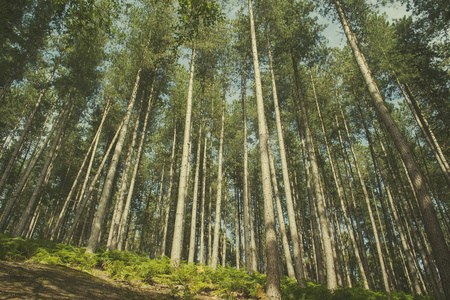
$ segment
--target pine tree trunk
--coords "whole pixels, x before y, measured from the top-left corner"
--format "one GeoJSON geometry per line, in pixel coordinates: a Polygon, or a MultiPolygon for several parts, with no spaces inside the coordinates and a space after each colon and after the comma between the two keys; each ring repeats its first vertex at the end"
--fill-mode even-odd
{"type": "MultiPolygon", "coordinates": [[[[16,143],[14,149],[9,158],[8,162],[0,180],[0,192],[4,191],[3,190],[9,175],[16,160],[20,150],[24,142],[29,129],[36,113],[40,105],[46,91],[46,88],[41,90],[32,112],[30,114],[21,132],[19,139],[16,143]]],[[[56,71],[55,68],[47,79],[45,84],[49,83],[53,77],[56,71]]]]}
{"type": "MultiPolygon", "coordinates": [[[[241,247],[240,234],[240,225],[239,218],[240,214],[239,210],[240,206],[240,201],[237,190],[237,185],[235,180],[234,186],[235,194],[235,199],[234,216],[235,222],[234,226],[235,232],[234,231],[235,239],[235,254],[236,262],[235,260],[236,268],[238,271],[240,268],[240,251],[241,247]]],[[[237,178],[237,174],[235,174],[235,178],[237,178]]]]}
{"type": "Polygon", "coordinates": [[[290,247],[287,236],[286,231],[286,226],[284,220],[284,216],[281,202],[279,194],[278,185],[275,171],[276,173],[274,162],[273,154],[269,144],[268,148],[269,150],[269,154],[271,177],[272,183],[274,190],[275,200],[275,204],[277,212],[278,222],[278,227],[281,233],[282,245],[284,252],[288,276],[292,279],[296,279],[296,274],[292,260],[290,249],[290,247]]]}
{"type": "Polygon", "coordinates": [[[205,136],[203,154],[202,177],[202,191],[201,204],[200,237],[199,263],[204,265],[206,261],[205,254],[205,212],[206,190],[206,179],[207,163],[206,165],[207,157],[207,144],[208,138],[206,132],[205,136]]]}
{"type": "MultiPolygon", "coordinates": [[[[208,265],[211,265],[212,259],[212,183],[212,173],[211,171],[210,179],[209,192],[208,213],[208,246],[207,261],[208,265]]],[[[211,152],[210,156],[212,159],[212,137],[210,143],[210,148],[211,152]]]]}
{"type": "Polygon", "coordinates": [[[387,196],[394,220],[397,226],[398,235],[399,235],[403,250],[406,260],[408,273],[412,278],[413,286],[415,293],[420,295],[422,294],[417,277],[413,274],[417,274],[421,270],[415,270],[412,256],[410,247],[407,242],[405,236],[405,232],[402,224],[399,218],[397,210],[394,204],[394,201],[389,188],[384,177],[384,173],[382,169],[377,155],[373,147],[373,141],[370,133],[365,119],[359,106],[357,105],[359,110],[364,128],[366,135],[367,140],[370,147],[371,153],[373,159],[375,170],[381,176],[381,180],[385,188],[387,196]]]}
{"type": "Polygon", "coordinates": [[[86,173],[82,188],[76,201],[77,205],[74,218],[72,225],[70,229],[63,239],[66,244],[71,238],[77,226],[83,212],[98,182],[101,172],[118,137],[122,127],[124,121],[122,121],[117,130],[108,148],[105,153],[96,173],[92,179],[91,183],[88,188],[86,195],[84,193],[90,176],[91,170],[95,156],[96,152],[96,148],[93,149],[89,164],[86,173]]]}
{"type": "Polygon", "coordinates": [[[333,251],[331,238],[330,224],[326,214],[326,206],[324,196],[320,188],[321,182],[317,161],[315,153],[312,135],[309,126],[309,124],[305,101],[300,86],[299,76],[297,68],[297,62],[292,54],[292,61],[294,70],[294,74],[297,90],[297,95],[302,116],[306,141],[306,145],[312,173],[313,185],[317,203],[318,213],[322,235],[322,239],[324,250],[324,258],[327,275],[327,285],[329,289],[333,290],[337,288],[336,278],[336,274],[333,259],[333,251]]]}
{"type": "Polygon", "coordinates": [[[224,94],[222,100],[222,108],[221,127],[221,131],[219,141],[218,167],[217,184],[217,190],[215,208],[215,218],[214,235],[214,239],[212,251],[211,266],[214,269],[216,269],[218,264],[220,231],[221,217],[221,212],[222,190],[222,185],[223,175],[222,171],[223,167],[223,143],[225,123],[225,87],[224,89],[224,94]]]}
{"type": "MultiPolygon", "coordinates": [[[[104,122],[109,111],[110,107],[110,101],[109,98],[106,104],[103,115],[99,126],[88,150],[86,154],[80,167],[76,177],[68,194],[61,210],[55,225],[52,229],[51,234],[51,239],[55,240],[59,234],[58,234],[62,226],[63,221],[66,215],[70,202],[78,184],[78,182],[91,152],[94,153],[90,156],[93,157],[96,150],[104,122]]],[[[93,165],[90,162],[89,166],[93,165]]]]}
{"type": "MultiPolygon", "coordinates": [[[[254,224],[253,219],[254,214],[252,212],[252,208],[251,199],[249,196],[249,219],[250,231],[251,239],[250,243],[251,247],[251,257],[250,255],[251,261],[251,270],[258,271],[258,265],[257,261],[259,260],[258,257],[258,253],[256,243],[256,233],[254,224]]],[[[250,192],[249,190],[249,194],[250,196],[250,192]]]]}
{"type": "Polygon", "coordinates": [[[368,290],[369,288],[368,282],[365,270],[362,261],[360,253],[360,249],[357,245],[356,240],[354,233],[354,228],[349,228],[352,224],[349,220],[347,209],[346,205],[344,203],[344,199],[343,190],[339,183],[334,165],[335,165],[333,159],[331,152],[323,119],[319,103],[317,98],[314,80],[313,75],[311,69],[311,79],[314,95],[316,105],[321,123],[324,139],[327,151],[328,157],[332,172],[341,207],[346,226],[347,226],[350,237],[353,247],[358,266],[360,270],[360,274],[361,278],[364,288],[368,290]]]}
{"type": "Polygon", "coordinates": [[[178,190],[178,194],[174,227],[174,231],[171,254],[172,263],[176,266],[178,266],[181,260],[182,248],[183,246],[184,232],[183,228],[185,220],[185,199],[186,195],[185,191],[188,183],[188,170],[189,166],[188,161],[188,155],[190,151],[190,135],[192,111],[194,75],[195,59],[195,48],[192,48],[190,67],[190,75],[186,108],[185,126],[184,135],[183,150],[178,190]]]}
{"type": "MultiPolygon", "coordinates": [[[[63,119],[64,114],[60,113],[50,131],[47,135],[45,139],[37,152],[33,153],[32,157],[26,168],[25,173],[21,177],[14,191],[13,195],[9,197],[8,201],[1,207],[4,207],[2,214],[0,218],[0,230],[5,230],[11,212],[14,206],[19,199],[19,197],[28,182],[28,180],[41,155],[47,147],[47,146],[53,135],[58,128],[58,124],[60,124],[62,117],[63,119]]],[[[43,130],[45,129],[48,118],[47,116],[42,130],[39,139],[39,141],[43,134],[43,130]]],[[[35,145],[38,147],[38,144],[35,145]]]]}
{"type": "MultiPolygon", "coordinates": [[[[383,286],[385,291],[390,292],[389,280],[388,277],[385,265],[383,258],[383,253],[381,248],[381,244],[379,236],[378,231],[373,214],[369,197],[365,183],[360,170],[359,165],[352,143],[351,143],[347,125],[344,118],[344,126],[345,126],[351,151],[358,176],[363,192],[371,224],[374,237],[380,265],[383,282],[383,286]]],[[[341,134],[339,129],[339,137],[341,144],[341,148],[344,154],[345,150],[341,134]]],[[[336,122],[339,128],[339,123],[336,115],[336,122]]],[[[342,108],[341,110],[342,116],[343,114],[342,108]]]]}
{"type": "Polygon", "coordinates": [[[224,208],[223,223],[222,236],[223,234],[222,243],[222,260],[221,262],[223,267],[225,268],[226,264],[227,242],[227,234],[226,236],[227,230],[227,199],[228,193],[227,195],[226,178],[225,180],[224,197],[223,204],[224,208]]]}
{"type": "Polygon", "coordinates": [[[128,179],[131,167],[133,156],[135,149],[136,142],[139,125],[139,119],[140,114],[138,114],[133,131],[130,145],[129,145],[123,169],[122,176],[117,194],[117,196],[114,207],[113,214],[110,224],[109,232],[106,247],[108,251],[116,250],[117,243],[112,241],[117,238],[118,228],[124,205],[125,192],[127,188],[128,184],[128,179]]]}
{"type": "Polygon", "coordinates": [[[450,168],[448,163],[436,138],[428,123],[427,119],[423,115],[418,103],[416,99],[412,93],[408,85],[406,85],[406,92],[395,71],[392,71],[395,78],[400,89],[401,90],[406,102],[410,109],[422,133],[430,147],[438,162],[440,168],[443,173],[449,187],[450,187],[450,168]]]}
{"type": "MultiPolygon", "coordinates": [[[[301,139],[301,144],[305,169],[307,193],[308,199],[310,216],[311,224],[311,234],[313,237],[313,250],[315,263],[316,275],[317,280],[321,284],[325,284],[325,279],[323,261],[323,257],[321,247],[319,226],[317,223],[317,212],[315,208],[314,202],[314,198],[312,188],[310,170],[307,157],[306,143],[303,132],[299,128],[299,132],[301,139]]],[[[298,126],[300,126],[298,112],[296,109],[297,116],[297,120],[298,126]]]]}
{"type": "MultiPolygon", "coordinates": [[[[416,162],[413,154],[409,146],[388,110],[384,102],[380,92],[368,66],[364,56],[357,44],[356,36],[352,32],[339,0],[334,0],[335,5],[349,43],[351,47],[356,61],[368,88],[376,109],[381,121],[385,126],[399,153],[406,166],[407,170],[415,189],[419,203],[419,207],[422,213],[424,227],[431,245],[433,255],[437,262],[442,282],[445,283],[450,282],[450,250],[445,240],[439,221],[423,176],[416,162]]],[[[450,298],[450,284],[443,284],[446,297],[450,298]]]]}
{"type": "MultiPolygon", "coordinates": [[[[19,126],[23,123],[24,118],[24,114],[26,113],[28,106],[28,104],[25,104],[24,108],[23,108],[19,118],[18,117],[18,121],[15,124],[12,130],[10,130],[8,135],[4,138],[1,144],[2,144],[0,152],[0,160],[3,156],[4,152],[8,149],[9,145],[13,139],[19,126]]],[[[21,144],[18,148],[19,150],[23,148],[21,144]]],[[[2,190],[0,187],[0,191],[2,190]]]]}
{"type": "Polygon", "coordinates": [[[102,228],[101,228],[104,221],[109,200],[113,187],[112,186],[120,156],[123,146],[136,97],[136,96],[140,81],[141,68],[139,68],[136,77],[131,97],[127,109],[116,145],[114,151],[102,191],[92,225],[86,252],[89,253],[94,253],[97,249],[98,241],[102,228]]]}
{"type": "Polygon", "coordinates": [[[266,253],[267,267],[266,271],[267,277],[266,293],[269,300],[276,299],[281,299],[280,282],[278,250],[275,221],[270,174],[268,143],[269,136],[267,131],[267,127],[264,110],[264,106],[257,48],[256,37],[252,5],[252,1],[248,0],[252,49],[256,92],[256,98],[258,121],[258,127],[261,167],[261,177],[263,189],[264,203],[264,217],[266,244],[266,253]]]}
{"type": "Polygon", "coordinates": [[[121,251],[123,246],[124,237],[125,237],[126,226],[126,222],[128,218],[129,212],[137,175],[143,150],[143,146],[145,141],[151,108],[152,108],[152,101],[155,81],[156,79],[156,73],[154,72],[151,86],[150,90],[150,94],[148,99],[146,112],[145,114],[144,121],[139,143],[132,175],[131,178],[125,206],[121,215],[117,230],[117,240],[113,239],[111,245],[113,247],[115,247],[117,241],[117,249],[121,251]]]}
{"type": "Polygon", "coordinates": [[[67,122],[73,106],[73,101],[75,89],[73,89],[69,100],[64,109],[62,113],[62,117],[59,124],[57,126],[58,128],[46,159],[32,194],[25,209],[20,218],[18,223],[15,227],[13,232],[13,236],[16,237],[22,236],[24,230],[27,223],[28,219],[31,215],[34,208],[39,195],[41,189],[44,184],[44,182],[51,164],[57,151],[58,145],[60,145],[61,139],[67,122]]]}
{"type": "MultiPolygon", "coordinates": [[[[154,253],[153,257],[156,257],[159,252],[158,250],[159,232],[158,227],[157,229],[157,224],[160,223],[161,218],[163,190],[164,185],[165,167],[165,157],[163,161],[162,167],[159,192],[158,194],[158,198],[153,216],[155,221],[155,225],[153,229],[152,230],[151,241],[153,241],[154,247],[154,253]]],[[[142,227],[142,232],[144,232],[146,227],[147,222],[143,222],[142,227]]],[[[141,240],[144,235],[142,233],[141,235],[141,240]]],[[[142,239],[141,241],[140,245],[141,243],[142,245],[142,239]]],[[[142,252],[144,251],[139,251],[142,252]]]]}
{"type": "Polygon", "coordinates": [[[172,146],[171,161],[171,163],[169,173],[169,182],[168,193],[166,197],[166,202],[164,222],[163,229],[162,238],[161,253],[160,251],[161,256],[166,255],[166,244],[168,227],[169,217],[171,202],[172,195],[173,177],[175,160],[176,140],[177,129],[176,128],[176,122],[174,119],[174,130],[172,146]]]}
{"type": "Polygon", "coordinates": [[[298,284],[302,287],[304,287],[302,280],[305,277],[303,268],[303,264],[301,255],[302,251],[298,233],[292,196],[290,185],[289,174],[285,148],[283,131],[282,127],[280,110],[278,100],[275,76],[273,66],[271,49],[270,48],[270,43],[266,27],[266,33],[269,61],[269,65],[271,76],[272,91],[275,111],[276,123],[280,157],[282,170],[284,190],[286,199],[285,198],[289,222],[290,235],[292,244],[294,261],[295,263],[295,273],[298,284]]]}
{"type": "Polygon", "coordinates": [[[208,214],[207,220],[208,224],[208,247],[207,258],[205,261],[209,265],[211,265],[212,253],[212,198],[212,190],[213,174],[212,170],[213,166],[213,141],[212,134],[214,126],[213,120],[212,116],[214,115],[214,99],[213,97],[211,104],[211,127],[210,134],[211,136],[209,150],[210,154],[209,155],[211,163],[210,169],[210,173],[209,180],[210,178],[209,191],[208,214]]]}
{"type": "MultiPolygon", "coordinates": [[[[250,274],[255,270],[252,267],[252,250],[250,244],[249,227],[250,229],[249,218],[249,204],[248,177],[249,177],[248,164],[247,125],[246,102],[246,87],[247,89],[246,80],[246,60],[244,60],[244,64],[242,78],[242,99],[243,121],[243,151],[244,155],[243,186],[243,210],[244,232],[245,256],[245,264],[247,273],[250,274]]],[[[252,235],[252,239],[254,239],[254,235],[252,235]]]]}
{"type": "Polygon", "coordinates": [[[191,218],[190,238],[188,258],[188,262],[194,262],[196,244],[195,240],[196,236],[197,210],[198,202],[198,191],[199,179],[200,163],[202,132],[202,121],[203,109],[201,109],[199,124],[199,128],[197,148],[196,159],[196,166],[194,178],[194,183],[193,200],[191,218]]]}
{"type": "Polygon", "coordinates": [[[200,158],[202,142],[202,127],[201,116],[200,121],[198,137],[196,161],[195,165],[194,186],[194,190],[192,202],[191,225],[191,233],[189,237],[189,247],[188,262],[194,262],[195,250],[196,243],[195,242],[195,233],[197,225],[197,217],[198,195],[199,176],[200,172],[200,158]]]}
{"type": "MultiPolygon", "coordinates": [[[[402,208],[404,212],[404,218],[406,219],[406,223],[410,226],[409,230],[413,235],[422,258],[422,262],[424,267],[427,278],[430,283],[434,293],[434,296],[438,299],[444,299],[439,282],[435,266],[431,257],[431,251],[425,238],[423,230],[420,229],[417,219],[415,215],[415,210],[406,204],[411,204],[408,200],[408,196],[407,189],[400,175],[394,160],[390,159],[394,156],[390,153],[389,155],[374,123],[374,128],[382,150],[385,159],[388,163],[389,169],[393,177],[394,182],[400,182],[403,199],[401,202],[402,208]]],[[[416,198],[415,193],[413,193],[413,197],[416,198]]]]}

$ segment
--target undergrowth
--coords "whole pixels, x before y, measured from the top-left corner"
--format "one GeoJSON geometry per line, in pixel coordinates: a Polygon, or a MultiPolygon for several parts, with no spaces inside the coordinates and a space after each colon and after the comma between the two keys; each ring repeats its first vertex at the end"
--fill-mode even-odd
{"type": "MultiPolygon", "coordinates": [[[[85,253],[86,248],[79,248],[68,245],[58,244],[44,240],[27,240],[20,238],[12,238],[0,234],[0,260],[28,262],[68,266],[88,272],[98,269],[106,271],[109,276],[116,280],[146,284],[165,284],[170,287],[172,294],[183,299],[195,299],[196,295],[202,294],[219,296],[225,299],[264,299],[265,295],[264,291],[266,279],[265,275],[255,272],[250,276],[244,271],[229,267],[218,267],[216,271],[207,266],[183,263],[178,267],[173,267],[170,260],[166,255],[160,259],[150,259],[145,256],[131,252],[119,251],[105,251],[101,249],[94,254],[85,253]]],[[[369,291],[359,287],[351,288],[342,287],[331,293],[326,286],[304,281],[305,288],[300,288],[296,281],[286,277],[281,280],[282,299],[339,300],[380,300],[384,299],[401,300],[425,300],[434,298],[426,296],[412,295],[394,292],[389,295],[383,292],[369,291]]]]}

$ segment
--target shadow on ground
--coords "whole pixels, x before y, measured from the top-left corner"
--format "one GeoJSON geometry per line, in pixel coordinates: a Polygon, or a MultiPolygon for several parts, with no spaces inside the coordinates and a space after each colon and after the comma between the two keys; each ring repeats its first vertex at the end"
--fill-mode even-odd
{"type": "Polygon", "coordinates": [[[84,272],[59,265],[47,265],[0,261],[0,299],[100,299],[104,300],[111,299],[177,299],[164,292],[160,292],[146,288],[139,288],[118,283],[111,280],[107,280],[99,278],[84,272]]]}

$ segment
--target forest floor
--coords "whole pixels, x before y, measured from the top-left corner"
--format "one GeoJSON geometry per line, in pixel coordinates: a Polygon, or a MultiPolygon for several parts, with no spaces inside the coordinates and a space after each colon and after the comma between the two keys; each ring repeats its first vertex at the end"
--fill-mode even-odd
{"type": "MultiPolygon", "coordinates": [[[[170,288],[166,285],[155,284],[151,285],[143,284],[140,282],[121,282],[113,279],[104,272],[96,269],[93,273],[88,273],[61,265],[47,265],[32,263],[0,261],[0,299],[104,299],[181,299],[172,294],[170,288]]],[[[203,295],[198,295],[193,299],[206,300],[220,298],[203,295]]]]}

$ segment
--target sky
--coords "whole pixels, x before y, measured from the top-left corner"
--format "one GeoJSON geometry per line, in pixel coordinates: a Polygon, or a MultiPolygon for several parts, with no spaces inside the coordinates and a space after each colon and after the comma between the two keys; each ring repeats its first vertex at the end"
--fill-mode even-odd
{"type": "MultiPolygon", "coordinates": [[[[318,17],[318,23],[320,24],[329,25],[323,32],[328,41],[328,47],[344,47],[346,40],[343,30],[341,26],[337,21],[333,22],[328,18],[326,18],[318,14],[315,15],[318,17]]],[[[380,6],[378,10],[382,13],[385,13],[390,21],[395,19],[399,19],[406,15],[408,16],[412,14],[406,10],[406,6],[402,5],[399,2],[394,4],[390,4],[386,6],[380,6]]],[[[377,0],[369,0],[369,3],[376,4],[377,0]]]]}

